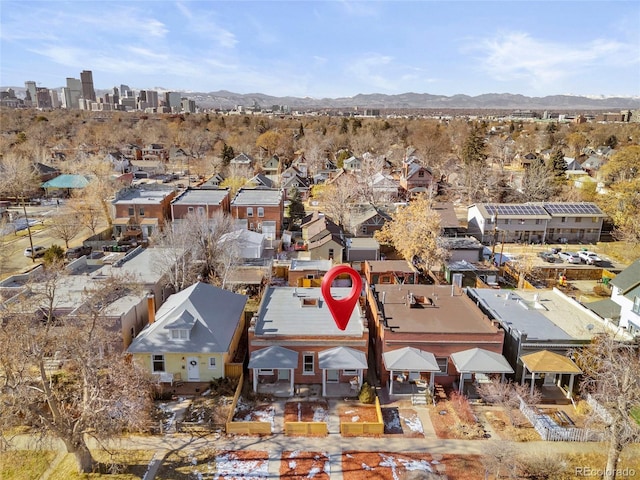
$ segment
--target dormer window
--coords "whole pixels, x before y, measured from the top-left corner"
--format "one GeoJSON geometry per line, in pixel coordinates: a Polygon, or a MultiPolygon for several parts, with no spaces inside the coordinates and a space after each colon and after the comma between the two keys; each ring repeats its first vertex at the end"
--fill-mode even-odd
{"type": "Polygon", "coordinates": [[[189,334],[189,330],[185,329],[172,329],[171,333],[173,341],[174,340],[189,340],[190,336],[189,334]]]}

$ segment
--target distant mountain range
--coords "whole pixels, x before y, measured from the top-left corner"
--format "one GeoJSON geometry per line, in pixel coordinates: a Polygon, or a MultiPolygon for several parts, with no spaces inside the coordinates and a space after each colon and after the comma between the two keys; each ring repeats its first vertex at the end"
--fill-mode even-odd
{"type": "Polygon", "coordinates": [[[599,98],[565,95],[558,95],[542,97],[530,97],[505,93],[501,94],[485,94],[476,96],[460,95],[449,96],[413,93],[405,93],[396,95],[374,94],[360,94],[353,97],[334,98],[288,97],[276,97],[258,93],[240,94],[224,91],[205,93],[183,92],[184,95],[194,100],[201,107],[226,109],[241,105],[247,107],[255,105],[265,108],[277,105],[286,105],[293,109],[344,109],[348,108],[392,110],[404,109],[467,110],[560,110],[564,111],[585,110],[611,110],[615,111],[640,108],[640,97],[619,97],[599,98]]]}
{"type": "MultiPolygon", "coordinates": [[[[258,93],[241,94],[223,90],[207,93],[184,91],[180,92],[183,96],[196,101],[197,105],[202,108],[232,109],[236,106],[270,108],[274,106],[287,106],[293,110],[320,109],[352,109],[413,110],[425,109],[446,111],[451,110],[471,111],[476,110],[546,110],[567,112],[576,111],[616,111],[632,109],[640,109],[640,96],[632,97],[591,97],[568,95],[557,95],[541,97],[530,97],[518,94],[500,93],[493,93],[471,96],[461,94],[450,96],[411,92],[396,95],[376,94],[359,94],[352,97],[330,98],[296,97],[291,96],[279,97],[258,93]]],[[[24,98],[25,87],[12,87],[18,97],[24,98]]],[[[163,87],[156,87],[148,89],[163,93],[170,90],[163,87]]],[[[95,92],[100,96],[113,91],[99,89],[95,92]]],[[[3,92],[10,87],[0,87],[3,92]]]]}

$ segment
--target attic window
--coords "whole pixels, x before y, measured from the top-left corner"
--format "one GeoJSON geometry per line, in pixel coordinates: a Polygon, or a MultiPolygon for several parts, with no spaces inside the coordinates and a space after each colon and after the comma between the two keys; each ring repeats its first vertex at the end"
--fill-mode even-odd
{"type": "Polygon", "coordinates": [[[189,334],[189,330],[185,329],[173,329],[172,332],[172,339],[175,340],[189,340],[190,336],[189,334]]]}
{"type": "Polygon", "coordinates": [[[319,299],[317,298],[301,298],[301,307],[318,307],[319,305],[319,299]]]}

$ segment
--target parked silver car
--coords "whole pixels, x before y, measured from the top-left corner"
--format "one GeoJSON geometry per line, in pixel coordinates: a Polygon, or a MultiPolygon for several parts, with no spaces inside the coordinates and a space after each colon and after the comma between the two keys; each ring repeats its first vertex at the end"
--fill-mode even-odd
{"type": "Polygon", "coordinates": [[[559,252],[558,254],[559,258],[563,260],[564,262],[574,264],[579,264],[583,262],[578,254],[579,253],[571,252],[559,252]]]}

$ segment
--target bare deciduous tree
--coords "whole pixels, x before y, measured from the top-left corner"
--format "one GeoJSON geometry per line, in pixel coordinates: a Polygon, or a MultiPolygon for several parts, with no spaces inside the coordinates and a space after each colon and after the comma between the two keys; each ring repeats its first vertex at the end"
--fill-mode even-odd
{"type": "Polygon", "coordinates": [[[501,382],[496,379],[491,382],[478,385],[478,393],[484,401],[501,406],[505,412],[512,426],[517,426],[515,413],[520,407],[521,398],[527,404],[535,404],[540,402],[540,393],[536,388],[532,394],[529,387],[511,382],[501,382]]]}
{"type": "Polygon", "coordinates": [[[69,249],[69,242],[79,234],[82,228],[82,225],[77,214],[73,213],[64,213],[55,217],[54,217],[50,227],[53,236],[65,242],[65,247],[69,249]]]}
{"type": "MultiPolygon", "coordinates": [[[[28,158],[15,155],[8,155],[3,157],[0,166],[0,193],[14,199],[18,204],[22,206],[31,249],[33,250],[33,241],[32,234],[26,207],[27,200],[38,190],[40,182],[33,164],[28,158]]],[[[36,261],[35,255],[32,255],[32,262],[36,261]]]]}
{"type": "Polygon", "coordinates": [[[91,472],[95,463],[87,444],[88,435],[103,440],[122,434],[125,430],[136,429],[146,422],[145,412],[149,411],[150,393],[148,376],[132,362],[128,362],[120,350],[121,342],[114,328],[106,320],[105,311],[112,302],[131,292],[126,279],[105,279],[99,288],[88,288],[80,306],[72,315],[58,308],[63,277],[60,270],[47,269],[38,283],[31,286],[29,294],[0,311],[0,345],[0,400],[3,410],[0,420],[0,431],[6,432],[17,426],[29,426],[33,434],[57,437],[63,442],[68,453],[74,454],[79,472],[91,472]]]}
{"type": "Polygon", "coordinates": [[[608,442],[607,460],[603,479],[612,480],[616,478],[618,462],[621,454],[626,446],[640,439],[640,426],[631,416],[631,410],[640,404],[640,345],[623,343],[608,335],[600,335],[586,348],[576,351],[576,360],[584,374],[581,386],[583,392],[588,393],[606,410],[607,414],[602,420],[606,423],[606,434],[608,442]]]}

